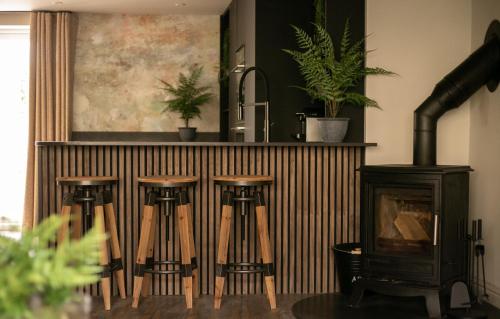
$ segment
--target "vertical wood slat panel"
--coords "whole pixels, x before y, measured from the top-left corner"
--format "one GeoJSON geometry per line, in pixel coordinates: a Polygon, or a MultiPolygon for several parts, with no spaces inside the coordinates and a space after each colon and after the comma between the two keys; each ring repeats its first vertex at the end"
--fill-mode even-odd
{"type": "MultiPolygon", "coordinates": [[[[57,176],[86,175],[117,175],[121,181],[113,188],[119,233],[126,276],[126,287],[130,295],[133,285],[133,272],[145,190],[138,188],[137,176],[153,174],[192,174],[200,177],[199,185],[189,193],[193,205],[194,225],[200,277],[200,292],[204,294],[214,294],[215,263],[221,207],[221,189],[212,182],[213,176],[223,174],[268,174],[274,176],[276,182],[263,190],[268,204],[269,226],[276,270],[276,288],[278,293],[322,293],[338,291],[338,285],[335,275],[333,253],[330,249],[334,244],[349,241],[359,241],[360,188],[360,176],[357,170],[364,162],[364,147],[306,146],[124,146],[74,146],[57,145],[38,147],[40,184],[39,191],[40,218],[44,218],[60,210],[63,193],[70,189],[59,189],[56,185],[57,176]]],[[[256,234],[255,214],[248,214],[246,240],[242,242],[239,208],[234,213],[235,224],[231,229],[230,260],[260,261],[260,249],[256,234]]],[[[157,232],[155,256],[162,259],[179,258],[179,245],[175,218],[170,219],[170,241],[166,237],[166,217],[159,213],[158,220],[161,226],[157,232]]],[[[229,275],[225,292],[232,294],[251,294],[263,292],[262,275],[229,275]]],[[[163,295],[182,294],[180,276],[156,275],[153,281],[152,294],[163,295]]],[[[98,284],[85,289],[95,295],[99,294],[98,284]]],[[[112,292],[117,293],[115,283],[112,292]]]]}
{"type": "Polygon", "coordinates": [[[304,182],[303,165],[304,158],[303,157],[303,147],[299,147],[297,157],[297,183],[295,188],[297,199],[297,212],[295,216],[296,224],[296,232],[295,245],[296,249],[295,270],[296,279],[294,280],[297,288],[294,292],[299,293],[303,293],[302,274],[303,267],[302,238],[302,230],[304,210],[303,195],[302,186],[304,182]]]}

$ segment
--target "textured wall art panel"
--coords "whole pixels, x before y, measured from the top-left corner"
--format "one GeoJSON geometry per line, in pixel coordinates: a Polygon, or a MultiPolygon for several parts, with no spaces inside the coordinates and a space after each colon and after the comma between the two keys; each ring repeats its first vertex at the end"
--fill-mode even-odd
{"type": "Polygon", "coordinates": [[[219,50],[219,17],[198,15],[140,16],[113,14],[79,14],[75,64],[74,108],[74,131],[160,131],[175,132],[179,126],[185,126],[176,113],[161,113],[162,106],[159,102],[167,98],[159,88],[161,84],[158,79],[175,82],[179,72],[186,72],[193,62],[204,66],[204,75],[201,80],[202,84],[211,86],[215,97],[210,103],[202,107],[202,118],[193,120],[191,125],[205,132],[217,132],[219,128],[218,72],[219,50]]]}

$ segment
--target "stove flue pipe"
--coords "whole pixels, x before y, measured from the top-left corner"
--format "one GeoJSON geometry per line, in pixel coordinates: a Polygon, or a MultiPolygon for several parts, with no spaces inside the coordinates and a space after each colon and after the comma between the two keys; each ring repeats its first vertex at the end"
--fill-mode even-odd
{"type": "Polygon", "coordinates": [[[463,62],[451,72],[442,79],[435,87],[431,95],[415,110],[414,117],[414,138],[413,165],[425,165],[427,166],[436,165],[436,139],[437,121],[442,115],[451,109],[458,107],[475,93],[479,89],[486,84],[491,92],[495,90],[498,84],[500,77],[500,23],[496,20],[491,23],[486,35],[485,43],[473,53],[463,62]]]}

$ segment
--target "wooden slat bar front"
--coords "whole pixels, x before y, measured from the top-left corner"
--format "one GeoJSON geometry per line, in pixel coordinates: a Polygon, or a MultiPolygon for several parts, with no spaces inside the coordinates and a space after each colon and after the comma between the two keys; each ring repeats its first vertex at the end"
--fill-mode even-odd
{"type": "MultiPolygon", "coordinates": [[[[359,241],[360,183],[358,169],[364,162],[365,144],[348,144],[342,145],[285,143],[275,144],[208,144],[150,143],[146,144],[108,143],[46,143],[38,143],[40,219],[59,211],[63,193],[69,190],[56,187],[56,177],[71,175],[111,175],[119,177],[120,181],[113,191],[119,236],[124,263],[127,294],[131,294],[133,286],[133,267],[135,262],[144,194],[137,181],[138,175],[181,175],[190,174],[200,177],[197,186],[189,193],[193,206],[194,229],[200,274],[200,294],[213,294],[215,287],[215,267],[221,208],[221,190],[213,184],[212,177],[216,175],[247,174],[273,175],[276,182],[268,187],[259,187],[266,196],[271,245],[276,272],[276,292],[280,294],[336,292],[338,288],[334,270],[334,257],[331,249],[334,244],[349,241],[359,241]]],[[[260,261],[259,245],[257,241],[255,213],[248,214],[246,240],[242,242],[239,208],[235,208],[233,217],[235,222],[230,231],[229,261],[246,259],[251,262],[260,261]]],[[[180,259],[177,219],[170,218],[169,228],[170,240],[166,238],[166,217],[158,213],[158,230],[156,234],[155,256],[162,259],[180,259]]],[[[231,275],[227,277],[224,294],[245,294],[262,293],[265,287],[261,274],[231,275]]],[[[152,288],[155,295],[182,295],[181,276],[154,275],[152,288]]],[[[99,291],[95,286],[89,290],[95,295],[99,291]]],[[[117,294],[117,284],[113,282],[113,293],[117,294]]]]}

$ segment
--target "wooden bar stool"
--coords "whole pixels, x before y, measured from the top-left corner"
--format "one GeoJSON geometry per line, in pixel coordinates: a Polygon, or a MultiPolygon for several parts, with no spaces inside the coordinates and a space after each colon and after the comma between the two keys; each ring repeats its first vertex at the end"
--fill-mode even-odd
{"type": "Polygon", "coordinates": [[[82,228],[90,228],[92,211],[94,214],[94,222],[98,226],[101,233],[109,232],[110,238],[112,259],[109,261],[107,241],[103,241],[101,245],[100,264],[103,269],[101,276],[101,287],[105,310],[111,310],[111,274],[114,273],[116,279],[119,292],[121,298],[125,300],[126,296],[123,266],[117,229],[115,212],[113,206],[113,199],[112,192],[108,190],[104,190],[104,187],[114,185],[118,182],[118,178],[110,176],[82,176],[80,177],[73,176],[69,177],[59,177],[56,179],[59,186],[72,186],[74,191],[64,194],[61,215],[68,218],[68,223],[63,224],[60,229],[58,235],[58,242],[62,242],[68,236],[69,222],[69,217],[71,214],[71,237],[78,240],[81,236],[82,228]],[[85,221],[81,222],[84,215],[85,221]]]}
{"type": "Polygon", "coordinates": [[[139,185],[144,187],[147,192],[144,205],[140,237],[136,261],[132,307],[137,309],[141,292],[143,296],[147,296],[151,282],[151,274],[161,274],[166,275],[178,273],[182,274],[187,308],[192,308],[193,302],[193,296],[198,298],[198,275],[193,228],[192,208],[188,198],[186,188],[196,185],[198,178],[191,176],[151,176],[138,178],[139,185]],[[174,205],[176,206],[180,239],[181,257],[181,262],[164,260],[155,261],[153,257],[154,252],[156,213],[155,207],[162,202],[166,203],[167,224],[174,205]],[[155,265],[163,265],[172,266],[172,270],[154,270],[155,265]],[[158,190],[164,190],[163,194],[158,190]],[[180,266],[179,270],[176,266],[180,266]]]}
{"type": "MultiPolygon", "coordinates": [[[[218,250],[216,265],[216,276],[214,306],[215,310],[220,308],[223,292],[225,277],[227,273],[264,273],[267,295],[272,310],[276,308],[276,302],[274,278],[274,269],[272,261],[272,255],[268,230],[268,225],[265,201],[263,193],[254,189],[258,186],[271,185],[274,179],[272,176],[214,176],[213,179],[216,185],[239,187],[239,196],[235,196],[233,192],[226,190],[223,194],[223,201],[218,250]],[[243,217],[247,214],[247,203],[254,201],[258,232],[258,237],[260,241],[262,263],[227,263],[227,258],[232,214],[234,202],[241,202],[242,206],[241,213],[243,217]]],[[[242,218],[242,234],[244,238],[244,219],[242,218]]]]}

